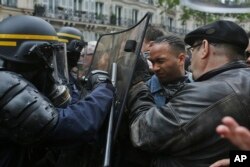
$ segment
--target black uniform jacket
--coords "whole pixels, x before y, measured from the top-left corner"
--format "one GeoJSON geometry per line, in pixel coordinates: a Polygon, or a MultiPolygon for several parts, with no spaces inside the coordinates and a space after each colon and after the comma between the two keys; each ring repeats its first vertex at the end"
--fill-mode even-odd
{"type": "Polygon", "coordinates": [[[142,82],[132,87],[129,92],[128,102],[130,125],[131,138],[133,145],[142,149],[155,153],[156,157],[151,166],[166,167],[206,167],[218,160],[229,156],[229,151],[233,146],[232,144],[218,135],[215,130],[217,125],[221,124],[221,119],[225,116],[232,116],[242,125],[250,129],[250,69],[242,62],[238,61],[227,64],[215,70],[208,72],[196,80],[196,82],[186,84],[166,105],[159,108],[155,105],[152,97],[146,85],[142,82]]]}

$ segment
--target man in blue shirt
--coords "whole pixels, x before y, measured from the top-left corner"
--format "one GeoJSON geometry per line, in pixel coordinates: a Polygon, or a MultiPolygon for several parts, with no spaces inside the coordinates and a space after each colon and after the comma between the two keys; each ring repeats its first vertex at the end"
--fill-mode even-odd
{"type": "Polygon", "coordinates": [[[192,81],[192,76],[190,72],[185,71],[184,67],[185,63],[186,54],[185,49],[185,45],[184,41],[177,36],[173,35],[169,35],[160,37],[155,40],[150,49],[149,56],[148,58],[152,63],[154,74],[150,80],[147,83],[153,96],[157,106],[159,107],[165,105],[173,96],[184,84],[192,81]]]}

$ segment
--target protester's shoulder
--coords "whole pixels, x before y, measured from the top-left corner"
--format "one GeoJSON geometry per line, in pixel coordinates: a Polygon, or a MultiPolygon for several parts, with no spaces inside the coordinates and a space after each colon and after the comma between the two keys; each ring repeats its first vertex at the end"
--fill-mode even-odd
{"type": "Polygon", "coordinates": [[[223,89],[230,91],[231,89],[229,85],[227,84],[226,80],[217,80],[213,78],[214,79],[210,79],[198,82],[192,81],[194,82],[185,83],[184,87],[182,88],[181,92],[185,94],[186,93],[197,93],[201,95],[204,93],[205,94],[209,94],[213,92],[214,89],[223,91],[223,89]]]}
{"type": "Polygon", "coordinates": [[[234,80],[236,81],[237,79],[237,83],[241,83],[238,81],[243,80],[241,81],[245,80],[245,82],[250,81],[250,68],[235,68],[237,69],[232,69],[221,73],[212,78],[212,80],[218,80],[223,81],[223,80],[228,82],[230,80],[234,80]]]}

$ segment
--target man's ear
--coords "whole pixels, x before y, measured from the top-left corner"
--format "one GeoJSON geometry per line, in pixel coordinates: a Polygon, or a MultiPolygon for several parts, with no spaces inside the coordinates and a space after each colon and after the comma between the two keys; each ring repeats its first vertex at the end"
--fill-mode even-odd
{"type": "Polygon", "coordinates": [[[178,56],[178,62],[180,65],[184,65],[186,57],[185,53],[180,53],[178,56]]]}
{"type": "Polygon", "coordinates": [[[209,53],[209,42],[207,40],[203,40],[202,43],[201,48],[202,50],[201,59],[204,59],[208,57],[209,53]]]}

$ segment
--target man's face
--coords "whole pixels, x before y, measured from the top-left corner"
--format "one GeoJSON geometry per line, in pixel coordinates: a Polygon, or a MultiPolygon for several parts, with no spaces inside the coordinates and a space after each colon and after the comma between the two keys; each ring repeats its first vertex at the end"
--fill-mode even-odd
{"type": "Polygon", "coordinates": [[[153,69],[152,69],[161,82],[170,82],[175,80],[180,77],[181,77],[182,71],[184,68],[184,62],[185,56],[180,57],[167,43],[161,43],[159,44],[155,44],[151,47],[150,52],[149,60],[152,62],[153,69]]]}
{"type": "Polygon", "coordinates": [[[196,79],[200,76],[200,70],[201,64],[201,60],[199,55],[201,54],[200,51],[200,47],[202,44],[201,42],[197,42],[190,48],[190,52],[192,53],[191,59],[191,63],[190,68],[192,72],[193,78],[196,79]]]}

